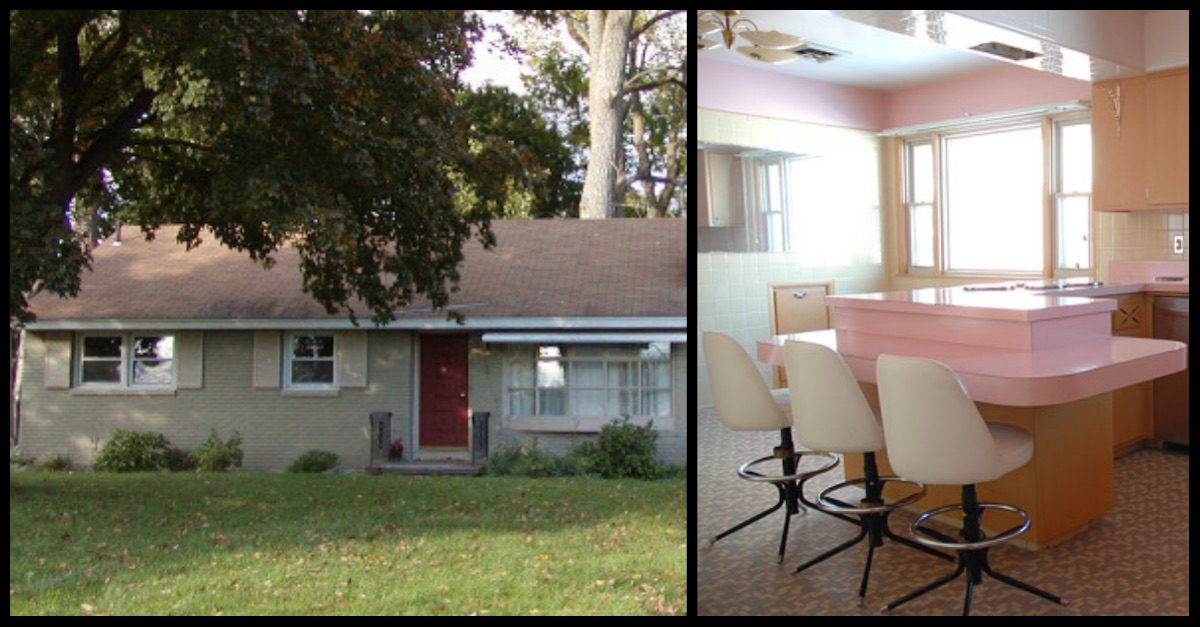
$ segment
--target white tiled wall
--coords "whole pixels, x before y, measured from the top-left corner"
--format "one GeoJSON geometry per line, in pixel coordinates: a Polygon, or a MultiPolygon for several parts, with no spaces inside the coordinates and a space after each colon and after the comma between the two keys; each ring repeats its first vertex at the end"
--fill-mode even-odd
{"type": "MultiPolygon", "coordinates": [[[[811,280],[833,280],[835,292],[844,293],[878,291],[884,289],[884,277],[881,265],[858,268],[819,268],[803,265],[797,253],[716,253],[697,254],[697,324],[700,332],[714,330],[730,335],[754,357],[756,340],[770,334],[768,307],[768,283],[811,280]]],[[[697,386],[697,407],[712,406],[706,362],[701,348],[697,386]]],[[[770,371],[766,365],[758,364],[764,379],[770,381],[770,371]]]]}
{"type": "MultiPolygon", "coordinates": [[[[756,339],[769,335],[768,283],[805,280],[834,281],[835,293],[881,291],[887,286],[881,255],[871,251],[861,251],[851,265],[831,265],[802,252],[774,253],[741,253],[717,252],[697,254],[697,323],[699,332],[718,331],[732,336],[754,357],[756,339]]],[[[820,125],[701,109],[699,113],[699,141],[808,154],[827,154],[848,151],[869,156],[863,175],[878,177],[877,162],[878,139],[871,133],[820,125]]],[[[712,406],[712,401],[705,358],[701,345],[696,389],[698,406],[712,406]]],[[[863,233],[863,240],[878,248],[882,239],[880,233],[863,233]]],[[[768,366],[758,364],[765,381],[771,380],[768,366]]],[[[876,221],[868,221],[873,229],[881,228],[876,221]]]]}

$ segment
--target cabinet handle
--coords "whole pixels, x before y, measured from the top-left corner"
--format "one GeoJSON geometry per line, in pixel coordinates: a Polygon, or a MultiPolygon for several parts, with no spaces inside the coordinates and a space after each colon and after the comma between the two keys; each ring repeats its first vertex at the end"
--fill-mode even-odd
{"type": "Polygon", "coordinates": [[[797,299],[802,299],[806,297],[807,296],[807,292],[793,292],[793,297],[797,299]]]}

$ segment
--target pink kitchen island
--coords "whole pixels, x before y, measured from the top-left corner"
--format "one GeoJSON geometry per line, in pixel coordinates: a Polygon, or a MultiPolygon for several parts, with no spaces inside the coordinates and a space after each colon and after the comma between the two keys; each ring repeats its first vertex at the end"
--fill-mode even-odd
{"type": "MultiPolygon", "coordinates": [[[[758,341],[758,360],[783,366],[783,344],[788,340],[820,343],[840,352],[859,381],[871,405],[877,407],[875,360],[881,354],[921,356],[939,360],[956,371],[987,421],[1019,426],[1033,434],[1035,451],[1031,462],[996,481],[978,485],[980,500],[1013,504],[1029,513],[1033,524],[1020,539],[1026,547],[1036,549],[1062,541],[1110,511],[1114,502],[1112,391],[1186,369],[1186,345],[1180,342],[1113,336],[1110,329],[1115,300],[1047,294],[1020,290],[968,291],[958,287],[826,297],[833,310],[834,329],[778,336],[758,341]]],[[[929,492],[912,507],[922,512],[961,500],[958,486],[929,486],[929,492]]],[[[847,454],[844,466],[848,479],[861,476],[861,455],[847,454]]],[[[984,524],[990,533],[1001,532],[1019,521],[998,515],[984,524]]],[[[881,474],[893,474],[884,452],[878,455],[881,474]]]]}

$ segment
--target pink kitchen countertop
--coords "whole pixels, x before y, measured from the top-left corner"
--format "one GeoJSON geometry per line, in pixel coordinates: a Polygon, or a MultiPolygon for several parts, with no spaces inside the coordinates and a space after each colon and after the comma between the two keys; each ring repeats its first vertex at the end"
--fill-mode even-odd
{"type": "Polygon", "coordinates": [[[895,354],[925,357],[941,361],[958,373],[971,396],[976,401],[1002,405],[1028,407],[1060,404],[1093,396],[1183,370],[1187,363],[1187,344],[1173,341],[1117,337],[1073,347],[1031,351],[1005,349],[955,343],[934,342],[829,329],[760,339],[756,344],[760,362],[783,366],[783,344],[789,340],[819,343],[841,353],[859,382],[875,383],[875,361],[879,354],[895,354]]]}
{"type": "Polygon", "coordinates": [[[1108,284],[1094,286],[1086,278],[1068,279],[1069,289],[1030,290],[1049,281],[1011,281],[964,286],[827,296],[825,302],[832,307],[836,329],[777,336],[758,340],[758,360],[778,366],[784,365],[783,346],[788,339],[823,344],[840,353],[860,382],[875,383],[875,359],[881,354],[920,356],[943,362],[957,372],[974,400],[1006,406],[1033,407],[1071,402],[1184,370],[1187,366],[1187,345],[1176,341],[1112,336],[1110,313],[1118,306],[1113,296],[1137,293],[1190,295],[1188,261],[1112,261],[1108,284]]]}

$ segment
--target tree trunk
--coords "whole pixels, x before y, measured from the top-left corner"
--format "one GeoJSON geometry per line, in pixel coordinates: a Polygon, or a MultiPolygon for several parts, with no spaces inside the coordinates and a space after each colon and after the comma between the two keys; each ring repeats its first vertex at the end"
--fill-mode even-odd
{"type": "Polygon", "coordinates": [[[589,14],[588,34],[591,70],[589,88],[590,147],[588,168],[581,199],[580,219],[603,219],[613,215],[614,196],[617,177],[618,159],[621,148],[622,104],[622,90],[625,78],[625,62],[633,15],[632,10],[591,10],[589,14]]]}

